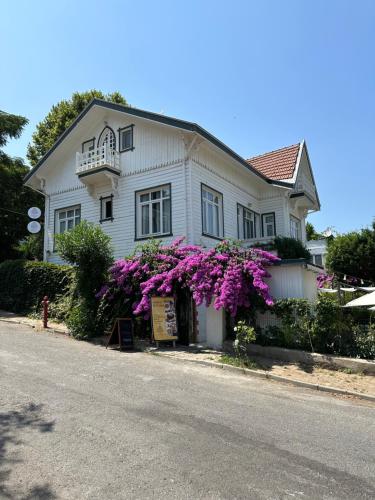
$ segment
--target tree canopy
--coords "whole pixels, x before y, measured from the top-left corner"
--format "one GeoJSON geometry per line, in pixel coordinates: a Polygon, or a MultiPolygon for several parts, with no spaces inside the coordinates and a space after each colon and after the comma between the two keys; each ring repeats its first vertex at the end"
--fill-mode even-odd
{"type": "MultiPolygon", "coordinates": [[[[27,225],[28,221],[27,212],[28,208],[34,205],[43,207],[43,200],[42,196],[35,192],[24,186],[23,181],[24,177],[28,171],[28,167],[24,164],[22,159],[18,158],[12,158],[0,149],[0,184],[1,188],[0,195],[0,261],[17,257],[18,253],[15,247],[21,240],[27,236],[27,225]]],[[[9,139],[20,137],[22,131],[28,120],[24,117],[7,113],[0,111],[0,147],[4,147],[7,143],[9,139]]]]}
{"type": "Polygon", "coordinates": [[[126,100],[119,92],[115,92],[106,94],[100,91],[94,89],[84,92],[75,92],[70,99],[63,100],[54,105],[43,120],[36,125],[36,130],[32,136],[31,142],[28,146],[27,157],[32,166],[36,165],[61,135],[71,124],[93,98],[97,98],[121,104],[127,104],[126,100]]]}
{"type": "Polygon", "coordinates": [[[308,222],[306,222],[306,237],[308,241],[313,240],[323,239],[324,237],[324,235],[316,231],[315,228],[312,223],[308,222]]]}
{"type": "Polygon", "coordinates": [[[346,234],[336,236],[330,243],[328,247],[327,262],[327,266],[330,271],[334,273],[341,273],[353,277],[370,281],[375,283],[375,220],[370,227],[357,232],[353,231],[346,234]]]}
{"type": "MultiPolygon", "coordinates": [[[[15,139],[19,138],[22,132],[24,127],[28,122],[27,118],[18,115],[10,114],[0,110],[0,148],[4,147],[10,139],[15,139]]],[[[0,161],[3,163],[12,163],[13,159],[0,149],[0,161]]]]}

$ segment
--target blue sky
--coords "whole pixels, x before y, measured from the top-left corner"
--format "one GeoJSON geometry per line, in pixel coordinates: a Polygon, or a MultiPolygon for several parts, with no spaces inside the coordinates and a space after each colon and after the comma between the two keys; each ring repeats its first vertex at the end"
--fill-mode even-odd
{"type": "Polygon", "coordinates": [[[165,1],[125,0],[85,1],[3,0],[1,9],[2,25],[0,36],[2,74],[0,80],[0,109],[29,117],[30,123],[20,140],[11,142],[7,150],[11,154],[23,157],[36,124],[43,118],[53,104],[77,91],[96,88],[106,92],[117,90],[134,106],[197,122],[246,158],[306,139],[322,205],[321,213],[311,215],[310,220],[320,230],[333,225],[340,233],[369,225],[375,215],[375,161],[374,157],[375,125],[375,1],[289,0],[228,1],[214,0],[165,1]]]}

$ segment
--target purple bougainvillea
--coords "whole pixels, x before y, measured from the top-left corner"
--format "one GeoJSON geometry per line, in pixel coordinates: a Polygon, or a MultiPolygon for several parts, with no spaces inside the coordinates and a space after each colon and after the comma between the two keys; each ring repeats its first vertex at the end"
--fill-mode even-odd
{"type": "Polygon", "coordinates": [[[234,317],[239,306],[251,307],[255,295],[260,296],[266,304],[273,305],[273,300],[269,293],[269,288],[264,279],[270,276],[266,268],[279,260],[274,254],[258,249],[244,249],[225,241],[208,250],[197,246],[182,244],[184,238],[179,238],[167,247],[155,242],[143,246],[141,251],[128,258],[119,260],[111,267],[109,282],[103,285],[96,298],[110,301],[120,296],[132,301],[132,307],[134,315],[142,315],[145,319],[149,318],[151,306],[151,297],[155,295],[164,296],[174,294],[181,288],[188,288],[196,304],[209,306],[212,302],[216,309],[224,308],[234,317]]]}
{"type": "Polygon", "coordinates": [[[329,275],[324,273],[320,273],[317,277],[317,286],[319,289],[324,288],[331,288],[334,276],[333,275],[329,275]]]}

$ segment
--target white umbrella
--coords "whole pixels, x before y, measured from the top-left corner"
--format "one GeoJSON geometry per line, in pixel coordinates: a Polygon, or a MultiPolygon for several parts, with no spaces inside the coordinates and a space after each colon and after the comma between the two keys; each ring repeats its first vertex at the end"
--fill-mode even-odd
{"type": "Polygon", "coordinates": [[[347,303],[344,307],[352,307],[371,306],[375,306],[375,292],[373,292],[362,296],[347,303]]]}
{"type": "Polygon", "coordinates": [[[375,306],[371,307],[368,309],[371,311],[375,311],[375,306]]]}

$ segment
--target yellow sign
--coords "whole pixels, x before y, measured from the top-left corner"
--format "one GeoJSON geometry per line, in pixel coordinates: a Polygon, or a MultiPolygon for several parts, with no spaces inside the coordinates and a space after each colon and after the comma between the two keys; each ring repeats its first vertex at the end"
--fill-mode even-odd
{"type": "Polygon", "coordinates": [[[175,302],[173,297],[151,297],[152,313],[153,336],[155,341],[172,340],[177,340],[177,322],[175,306],[175,302]]]}

